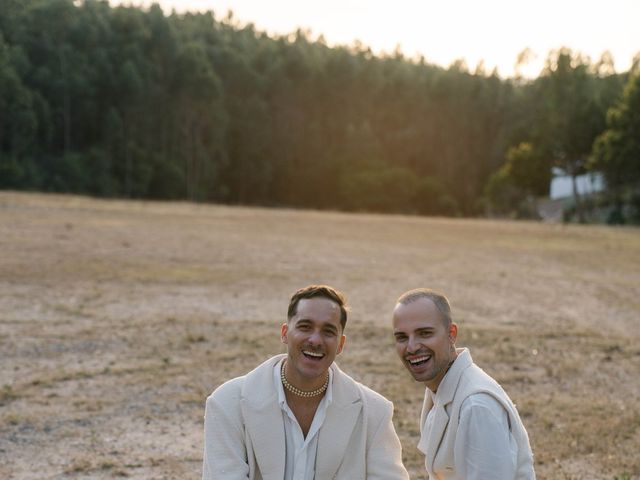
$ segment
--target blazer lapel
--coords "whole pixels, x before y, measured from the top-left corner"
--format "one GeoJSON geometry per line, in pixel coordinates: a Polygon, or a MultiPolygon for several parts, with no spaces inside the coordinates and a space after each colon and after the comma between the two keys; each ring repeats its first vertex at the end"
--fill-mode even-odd
{"type": "Polygon", "coordinates": [[[357,387],[346,379],[344,375],[334,363],[332,367],[334,372],[333,391],[333,400],[327,411],[327,415],[319,433],[315,478],[328,479],[333,478],[341,464],[346,452],[354,429],[358,421],[362,407],[362,402],[357,387]]]}
{"type": "Polygon", "coordinates": [[[426,446],[427,450],[425,453],[426,461],[430,468],[430,471],[433,471],[433,468],[435,457],[445,432],[449,419],[449,418],[444,405],[434,405],[432,408],[434,409],[433,414],[433,420],[430,431],[428,433],[426,446]]]}
{"type": "Polygon", "coordinates": [[[284,476],[285,458],[285,438],[281,411],[276,401],[269,402],[257,407],[245,401],[243,406],[245,419],[245,425],[249,434],[258,466],[263,479],[281,480],[284,476]]]}
{"type": "MultiPolygon", "coordinates": [[[[428,469],[433,470],[435,458],[445,433],[449,420],[449,416],[446,410],[446,406],[452,402],[460,379],[464,370],[472,363],[467,349],[457,349],[458,356],[438,387],[438,391],[435,397],[435,404],[433,404],[433,420],[430,432],[425,432],[427,436],[425,456],[428,469]]],[[[422,420],[423,427],[428,411],[424,409],[431,404],[431,400],[426,399],[430,396],[426,394],[425,403],[423,407],[422,420]]]]}
{"type": "Polygon", "coordinates": [[[241,405],[245,421],[245,427],[250,438],[254,453],[261,477],[265,480],[280,480],[284,479],[285,459],[285,447],[286,443],[281,409],[278,404],[273,378],[273,369],[275,365],[284,355],[279,355],[269,360],[248,374],[243,387],[241,405]]]}

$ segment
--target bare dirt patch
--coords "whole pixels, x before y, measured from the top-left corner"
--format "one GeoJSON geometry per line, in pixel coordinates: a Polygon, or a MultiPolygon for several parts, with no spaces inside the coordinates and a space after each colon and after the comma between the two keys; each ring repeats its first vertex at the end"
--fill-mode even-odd
{"type": "Polygon", "coordinates": [[[424,478],[421,456],[416,448],[422,388],[411,381],[395,357],[389,323],[390,312],[398,295],[409,288],[426,285],[449,294],[460,329],[460,345],[469,346],[477,363],[497,378],[517,403],[531,437],[540,479],[640,479],[640,345],[640,231],[632,229],[241,208],[173,203],[105,201],[76,197],[0,192],[0,479],[125,478],[183,479],[200,477],[204,398],[225,379],[242,374],[273,353],[280,352],[279,331],[290,293],[309,283],[329,283],[346,292],[353,310],[347,327],[348,343],[338,362],[347,372],[390,398],[396,406],[395,420],[412,478],[424,478]]]}

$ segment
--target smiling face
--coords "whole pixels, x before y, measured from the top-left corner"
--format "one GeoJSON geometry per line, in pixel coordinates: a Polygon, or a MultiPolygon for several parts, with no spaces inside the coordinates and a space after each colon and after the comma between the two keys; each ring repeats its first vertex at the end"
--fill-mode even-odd
{"type": "Polygon", "coordinates": [[[398,303],[394,309],[393,322],[394,334],[397,353],[415,380],[420,382],[424,382],[430,390],[436,391],[450,364],[456,357],[455,342],[457,334],[457,327],[455,323],[447,325],[433,301],[427,298],[419,298],[406,304],[398,303]]]}
{"type": "Polygon", "coordinates": [[[342,351],[346,338],[343,334],[340,320],[341,312],[337,303],[325,297],[315,297],[299,300],[295,314],[281,327],[281,339],[287,346],[288,353],[285,374],[290,382],[297,387],[306,390],[311,390],[319,387],[324,383],[327,371],[337,355],[342,351]]]}

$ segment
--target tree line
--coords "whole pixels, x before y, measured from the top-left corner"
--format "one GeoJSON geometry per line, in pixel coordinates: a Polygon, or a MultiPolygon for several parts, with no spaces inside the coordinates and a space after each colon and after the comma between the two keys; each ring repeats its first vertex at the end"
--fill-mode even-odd
{"type": "Polygon", "coordinates": [[[611,195],[621,202],[638,187],[640,148],[638,60],[629,72],[615,74],[611,57],[605,54],[595,62],[565,48],[549,53],[545,68],[535,80],[504,79],[479,67],[471,73],[462,61],[443,69],[420,58],[406,58],[401,51],[376,56],[363,44],[333,47],[305,31],[274,37],[235,21],[231,13],[221,18],[213,12],[165,15],[157,4],[145,9],[110,5],[105,0],[0,0],[0,188],[71,192],[111,197],[181,199],[239,204],[444,215],[528,214],[519,207],[529,196],[546,194],[553,165],[574,176],[592,168],[604,172],[611,195]]]}

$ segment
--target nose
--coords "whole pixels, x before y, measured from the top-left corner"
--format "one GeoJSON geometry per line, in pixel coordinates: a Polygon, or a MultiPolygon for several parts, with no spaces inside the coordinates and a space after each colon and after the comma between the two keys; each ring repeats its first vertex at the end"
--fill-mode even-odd
{"type": "Polygon", "coordinates": [[[317,345],[321,343],[322,336],[320,331],[318,330],[314,330],[311,334],[308,339],[308,342],[314,345],[317,345]]]}
{"type": "Polygon", "coordinates": [[[416,340],[415,336],[411,335],[408,340],[407,345],[407,352],[409,353],[413,353],[417,352],[420,348],[420,343],[416,340]]]}

